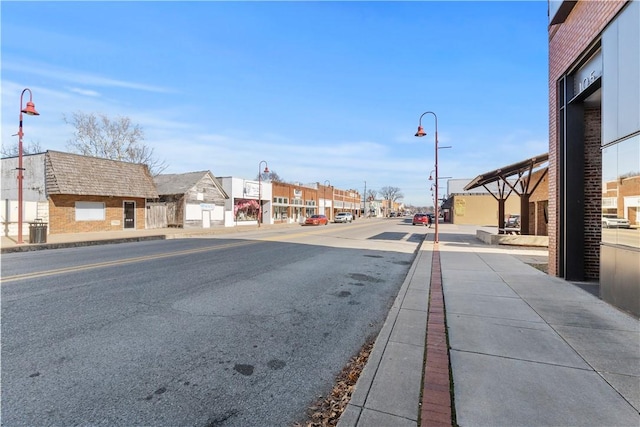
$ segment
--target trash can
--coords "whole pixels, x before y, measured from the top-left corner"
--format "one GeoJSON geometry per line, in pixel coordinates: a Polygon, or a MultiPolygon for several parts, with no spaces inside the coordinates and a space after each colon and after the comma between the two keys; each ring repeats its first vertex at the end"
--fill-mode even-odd
{"type": "Polygon", "coordinates": [[[29,229],[29,243],[46,243],[47,237],[47,223],[40,220],[37,220],[28,224],[30,225],[29,229]]]}

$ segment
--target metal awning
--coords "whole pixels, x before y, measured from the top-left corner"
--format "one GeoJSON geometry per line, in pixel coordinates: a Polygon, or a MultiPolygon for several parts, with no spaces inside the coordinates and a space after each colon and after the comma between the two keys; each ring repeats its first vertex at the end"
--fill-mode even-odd
{"type": "Polygon", "coordinates": [[[498,202],[498,227],[501,233],[504,232],[504,212],[505,200],[514,192],[521,198],[521,230],[522,234],[529,234],[529,197],[543,180],[549,169],[545,168],[543,173],[538,177],[537,182],[531,182],[531,178],[535,169],[547,162],[549,155],[546,153],[479,175],[463,188],[466,191],[479,187],[484,187],[498,202]],[[495,193],[487,186],[492,183],[496,183],[497,192],[495,193]]]}
{"type": "MultiPolygon", "coordinates": [[[[526,160],[509,165],[480,175],[475,178],[468,184],[464,188],[464,190],[470,190],[493,182],[502,181],[507,182],[507,178],[517,175],[520,177],[526,172],[531,172],[537,167],[548,161],[549,154],[546,153],[541,155],[530,158],[526,160]]],[[[512,184],[506,184],[510,186],[512,184]]]]}

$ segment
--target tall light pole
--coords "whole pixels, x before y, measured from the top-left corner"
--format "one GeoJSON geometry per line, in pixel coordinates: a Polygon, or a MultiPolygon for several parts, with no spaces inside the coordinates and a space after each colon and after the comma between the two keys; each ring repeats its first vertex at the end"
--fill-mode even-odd
{"type": "Polygon", "coordinates": [[[25,88],[21,93],[20,102],[19,127],[18,135],[19,139],[18,152],[19,159],[18,162],[18,177],[17,175],[18,183],[18,239],[17,243],[20,244],[24,243],[23,238],[23,169],[23,113],[29,115],[39,115],[32,100],[32,93],[29,88],[25,88]],[[23,108],[23,96],[27,90],[29,93],[29,100],[27,103],[25,108],[23,108]]]}
{"type": "MultiPolygon", "coordinates": [[[[433,170],[429,173],[429,177],[428,179],[429,181],[433,181],[434,177],[433,175],[435,172],[435,170],[433,170]]],[[[430,188],[430,189],[432,192],[431,196],[434,197],[434,194],[433,193],[434,189],[434,185],[433,184],[430,188]]],[[[434,210],[435,212],[435,207],[437,203],[437,200],[434,198],[434,210]]],[[[434,218],[435,220],[435,215],[434,218]]]]}
{"type": "Polygon", "coordinates": [[[418,137],[423,137],[427,135],[423,128],[421,124],[422,117],[427,114],[433,114],[435,121],[435,181],[436,185],[435,192],[434,214],[435,224],[435,231],[434,242],[437,243],[439,242],[439,231],[438,227],[439,223],[438,192],[438,133],[437,116],[434,112],[428,111],[420,115],[419,122],[418,130],[415,136],[418,137]]]}
{"type": "MultiPolygon", "coordinates": [[[[322,213],[326,213],[326,203],[327,205],[326,198],[326,187],[328,186],[330,187],[331,185],[329,180],[325,180],[323,184],[323,193],[324,205],[323,203],[324,212],[322,213]]],[[[329,212],[328,220],[330,221],[331,219],[331,209],[329,212]]]]}
{"type": "Polygon", "coordinates": [[[364,184],[364,192],[363,197],[362,214],[363,218],[367,218],[366,209],[366,195],[367,191],[366,190],[367,184],[365,179],[364,184]]]}
{"type": "Polygon", "coordinates": [[[269,172],[268,166],[266,161],[263,160],[259,162],[258,173],[259,184],[258,217],[258,226],[260,227],[263,220],[262,213],[262,201],[261,197],[262,191],[262,186],[261,181],[262,173],[268,174],[269,172]],[[264,172],[262,172],[261,166],[264,162],[265,166],[264,172]]]}

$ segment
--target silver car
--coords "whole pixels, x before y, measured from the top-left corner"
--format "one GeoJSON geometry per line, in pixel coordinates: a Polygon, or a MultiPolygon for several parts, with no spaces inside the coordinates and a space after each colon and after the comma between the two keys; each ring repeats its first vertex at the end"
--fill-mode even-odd
{"type": "Polygon", "coordinates": [[[344,223],[348,222],[351,223],[353,219],[353,217],[351,213],[346,212],[343,212],[339,213],[335,216],[334,221],[336,223],[344,223]]]}
{"type": "Polygon", "coordinates": [[[602,219],[602,228],[630,228],[630,222],[626,219],[617,217],[617,215],[613,214],[603,214],[602,219]]]}

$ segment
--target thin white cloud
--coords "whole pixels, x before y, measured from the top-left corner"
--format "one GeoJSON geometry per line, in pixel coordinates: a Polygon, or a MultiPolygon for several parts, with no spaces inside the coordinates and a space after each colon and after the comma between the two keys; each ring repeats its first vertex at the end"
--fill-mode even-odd
{"type": "Polygon", "coordinates": [[[9,61],[5,60],[2,67],[4,72],[9,71],[17,72],[24,76],[28,75],[32,75],[44,77],[55,80],[77,84],[90,85],[101,87],[115,87],[157,93],[177,93],[173,89],[145,84],[114,79],[101,76],[90,73],[85,73],[73,71],[53,66],[52,64],[29,64],[9,61]]]}
{"type": "Polygon", "coordinates": [[[94,97],[99,97],[100,93],[96,91],[78,88],[68,88],[69,91],[85,96],[94,97]]]}

